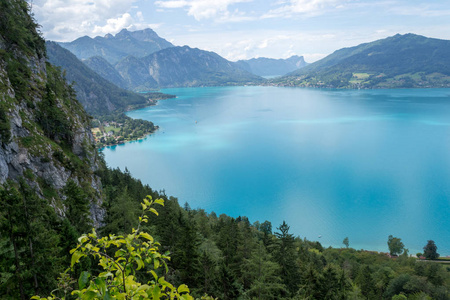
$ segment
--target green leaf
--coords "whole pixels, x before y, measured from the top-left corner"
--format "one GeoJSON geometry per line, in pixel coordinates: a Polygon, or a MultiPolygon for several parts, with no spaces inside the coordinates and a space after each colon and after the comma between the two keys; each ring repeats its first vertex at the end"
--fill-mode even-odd
{"type": "Polygon", "coordinates": [[[84,289],[87,285],[89,281],[90,273],[86,271],[83,271],[80,275],[80,276],[78,280],[79,290],[84,289]]]}
{"type": "Polygon", "coordinates": [[[135,270],[139,270],[145,266],[145,265],[142,260],[142,259],[136,256],[135,255],[134,259],[138,265],[137,269],[135,270]]]}
{"type": "Polygon", "coordinates": [[[104,295],[106,292],[106,285],[105,278],[96,278],[95,281],[95,283],[100,291],[100,293],[104,295]]]}
{"type": "Polygon", "coordinates": [[[161,291],[162,290],[158,287],[160,286],[155,286],[153,290],[153,299],[160,299],[161,291]]]}
{"type": "Polygon", "coordinates": [[[109,291],[106,291],[105,296],[104,294],[103,300],[112,300],[113,299],[110,294],[109,291]]]}
{"type": "Polygon", "coordinates": [[[156,273],[152,270],[150,270],[150,272],[153,276],[156,282],[158,279],[158,277],[156,273]]]}
{"type": "Polygon", "coordinates": [[[145,232],[141,232],[140,235],[141,236],[152,242],[153,242],[154,239],[153,238],[151,235],[145,232]]]}
{"type": "Polygon", "coordinates": [[[183,293],[189,293],[189,289],[187,285],[183,284],[179,286],[177,290],[179,294],[180,292],[180,294],[183,293]]]}
{"type": "Polygon", "coordinates": [[[150,211],[156,215],[157,217],[159,215],[157,211],[153,208],[150,208],[149,211],[150,211]]]}
{"type": "Polygon", "coordinates": [[[83,294],[81,299],[84,300],[89,300],[94,299],[97,295],[97,293],[93,291],[87,291],[87,292],[83,294]]]}
{"type": "Polygon", "coordinates": [[[99,276],[100,277],[113,277],[114,275],[110,272],[102,272],[104,273],[100,273],[99,276]]]}
{"type": "Polygon", "coordinates": [[[85,255],[81,252],[77,251],[72,254],[71,263],[71,267],[72,267],[78,262],[80,258],[84,256],[85,255]]]}
{"type": "Polygon", "coordinates": [[[162,199],[157,199],[154,201],[157,205],[158,204],[162,206],[164,206],[164,200],[162,199]]]}

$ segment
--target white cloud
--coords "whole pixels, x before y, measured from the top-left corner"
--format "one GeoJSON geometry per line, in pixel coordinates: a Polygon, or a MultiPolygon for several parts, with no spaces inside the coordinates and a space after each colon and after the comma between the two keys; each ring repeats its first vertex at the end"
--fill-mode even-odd
{"type": "Polygon", "coordinates": [[[133,5],[137,0],[97,0],[93,1],[79,0],[33,0],[33,11],[37,20],[42,26],[45,37],[49,39],[61,41],[69,41],[74,39],[83,35],[91,35],[94,33],[115,33],[123,28],[133,26],[138,28],[141,24],[132,17],[129,12],[133,5]]]}
{"type": "Polygon", "coordinates": [[[113,18],[109,19],[106,21],[107,25],[101,26],[95,25],[93,32],[95,34],[104,34],[117,32],[124,28],[130,29],[132,27],[133,19],[129,13],[126,13],[121,16],[117,18],[113,18]]]}
{"type": "Polygon", "coordinates": [[[165,1],[161,0],[155,2],[155,5],[162,8],[186,8],[188,12],[188,15],[193,16],[196,20],[209,19],[219,16],[222,21],[228,20],[233,21],[240,21],[247,20],[242,14],[238,15],[232,14],[228,11],[228,7],[237,3],[250,2],[254,0],[191,0],[187,1],[183,0],[171,0],[165,1]]]}
{"type": "Polygon", "coordinates": [[[432,17],[437,17],[450,16],[450,9],[442,9],[434,8],[432,5],[428,4],[421,4],[423,5],[411,6],[400,6],[392,7],[388,10],[395,14],[407,16],[432,17]]]}
{"type": "Polygon", "coordinates": [[[304,15],[316,15],[321,14],[325,12],[330,9],[341,9],[345,7],[345,3],[349,2],[351,0],[290,0],[288,1],[280,1],[276,3],[279,7],[269,11],[268,13],[264,14],[261,18],[265,18],[290,17],[297,14],[304,15]]]}
{"type": "Polygon", "coordinates": [[[144,19],[142,11],[138,11],[136,14],[137,19],[141,22],[145,21],[144,20],[144,19]]]}
{"type": "Polygon", "coordinates": [[[181,0],[179,1],[175,0],[173,1],[156,1],[155,4],[160,7],[165,8],[182,8],[188,6],[189,6],[189,2],[181,0]]]}

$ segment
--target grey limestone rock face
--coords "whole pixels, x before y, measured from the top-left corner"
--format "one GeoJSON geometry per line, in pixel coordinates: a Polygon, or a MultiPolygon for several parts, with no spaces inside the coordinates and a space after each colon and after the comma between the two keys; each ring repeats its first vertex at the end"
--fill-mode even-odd
{"type": "MultiPolygon", "coordinates": [[[[58,195],[48,200],[59,215],[63,216],[65,212],[64,203],[65,196],[63,190],[69,180],[91,187],[91,217],[95,226],[100,226],[105,214],[101,208],[102,198],[102,193],[100,180],[93,172],[98,169],[97,153],[93,144],[94,139],[89,127],[89,119],[65,108],[62,99],[56,99],[56,106],[70,115],[72,120],[71,127],[73,134],[71,145],[72,154],[68,153],[70,150],[62,148],[57,139],[53,140],[47,137],[36,122],[40,103],[43,93],[36,93],[30,96],[28,100],[16,98],[13,86],[9,80],[6,66],[7,62],[0,57],[0,101],[7,103],[6,113],[10,126],[11,139],[7,142],[0,142],[0,186],[8,180],[17,182],[23,179],[40,197],[44,197],[42,182],[47,186],[53,189],[58,195]],[[86,164],[84,173],[78,172],[71,162],[71,155],[77,156],[81,163],[86,164]]],[[[31,72],[31,77],[27,84],[37,90],[46,85],[46,65],[45,58],[41,58],[37,55],[33,55],[25,59],[31,72]]],[[[3,40],[0,35],[0,50],[5,47],[3,40]]]]}
{"type": "Polygon", "coordinates": [[[4,149],[0,148],[0,184],[3,184],[7,179],[9,174],[8,165],[6,159],[6,155],[4,151],[4,149]]]}

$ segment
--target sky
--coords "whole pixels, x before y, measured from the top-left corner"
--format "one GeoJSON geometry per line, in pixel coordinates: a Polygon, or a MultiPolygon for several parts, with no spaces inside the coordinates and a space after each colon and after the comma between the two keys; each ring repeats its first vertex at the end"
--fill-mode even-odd
{"type": "Polygon", "coordinates": [[[57,41],[71,41],[82,36],[103,36],[108,33],[115,34],[122,29],[135,30],[150,28],[156,31],[158,35],[178,46],[186,45],[214,52],[232,61],[259,57],[280,58],[287,58],[293,55],[302,55],[307,62],[313,62],[341,48],[354,46],[397,34],[413,33],[435,38],[450,39],[450,0],[430,0],[426,1],[408,0],[224,0],[28,0],[37,21],[41,26],[41,31],[46,39],[57,41]]]}

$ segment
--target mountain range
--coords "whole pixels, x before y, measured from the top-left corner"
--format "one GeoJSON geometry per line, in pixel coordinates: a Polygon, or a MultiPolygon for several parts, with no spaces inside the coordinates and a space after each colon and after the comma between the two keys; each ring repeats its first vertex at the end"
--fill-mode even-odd
{"type": "MultiPolygon", "coordinates": [[[[252,83],[261,83],[263,79],[241,68],[236,64],[225,59],[215,53],[185,46],[177,47],[159,37],[153,30],[148,29],[131,32],[124,29],[114,36],[108,33],[105,37],[83,37],[68,43],[60,43],[61,46],[69,50],[99,75],[119,87],[135,91],[147,91],[167,87],[237,85],[252,83]]],[[[53,53],[48,53],[51,61],[53,53]]]]}
{"type": "Polygon", "coordinates": [[[236,62],[239,67],[249,72],[259,76],[281,76],[299,69],[304,67],[308,65],[304,60],[303,56],[294,55],[286,59],[275,59],[262,57],[258,58],[254,58],[247,60],[240,60],[236,62]]]}
{"type": "Polygon", "coordinates": [[[121,88],[136,91],[147,91],[167,87],[210,86],[230,85],[263,84],[286,86],[304,86],[338,88],[394,88],[417,87],[450,87],[450,41],[430,38],[413,34],[397,35],[376,41],[338,50],[326,57],[312,64],[307,64],[302,56],[293,56],[287,59],[256,58],[231,62],[214,53],[186,46],[181,47],[175,46],[160,37],[151,29],[131,32],[125,29],[114,36],[109,34],[104,37],[80,38],[70,43],[60,43],[65,47],[72,50],[88,67],[105,79],[121,88]],[[268,82],[259,76],[284,75],[268,82]]]}
{"type": "Polygon", "coordinates": [[[279,79],[272,80],[272,84],[294,86],[308,86],[338,88],[400,88],[423,87],[450,87],[450,41],[426,37],[413,34],[402,35],[397,35],[369,43],[362,44],[354,47],[340,49],[328,56],[299,70],[293,72],[279,79]]]}
{"type": "Polygon", "coordinates": [[[73,87],[77,94],[77,100],[81,103],[88,113],[95,115],[102,114],[106,114],[118,110],[124,110],[131,106],[142,106],[148,104],[146,97],[118,87],[95,72],[83,63],[73,54],[68,50],[63,48],[54,42],[46,42],[47,54],[49,61],[53,64],[60,67],[65,70],[65,75],[66,79],[69,83],[73,83],[73,87]]]}
{"type": "Polygon", "coordinates": [[[70,51],[82,60],[90,58],[94,56],[100,56],[107,60],[109,63],[114,64],[128,56],[143,57],[160,50],[175,46],[159,36],[151,29],[146,29],[132,32],[125,29],[122,30],[114,36],[110,34],[108,34],[103,37],[98,36],[94,38],[91,38],[87,36],[81,37],[71,42],[65,43],[60,43],[60,45],[70,51]]]}

